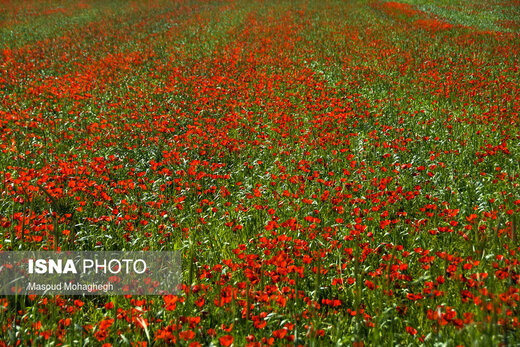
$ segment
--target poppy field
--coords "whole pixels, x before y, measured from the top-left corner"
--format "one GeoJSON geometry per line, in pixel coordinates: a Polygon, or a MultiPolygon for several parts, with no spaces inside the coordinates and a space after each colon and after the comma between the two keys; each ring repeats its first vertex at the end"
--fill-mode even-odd
{"type": "Polygon", "coordinates": [[[0,346],[334,346],[426,345],[431,346],[512,346],[520,344],[520,6],[519,0],[351,0],[280,0],[18,1],[0,0],[0,250],[177,251],[183,254],[183,281],[178,296],[0,296],[0,346]]]}

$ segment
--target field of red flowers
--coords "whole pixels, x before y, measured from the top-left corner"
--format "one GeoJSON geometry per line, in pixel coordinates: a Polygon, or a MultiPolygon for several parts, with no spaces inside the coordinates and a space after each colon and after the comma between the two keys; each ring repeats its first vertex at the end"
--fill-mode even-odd
{"type": "Polygon", "coordinates": [[[183,286],[178,296],[0,296],[0,346],[20,345],[246,346],[410,345],[469,346],[516,345],[520,343],[520,9],[518,0],[397,1],[287,0],[100,1],[0,1],[0,250],[176,250],[183,254],[183,286]]]}

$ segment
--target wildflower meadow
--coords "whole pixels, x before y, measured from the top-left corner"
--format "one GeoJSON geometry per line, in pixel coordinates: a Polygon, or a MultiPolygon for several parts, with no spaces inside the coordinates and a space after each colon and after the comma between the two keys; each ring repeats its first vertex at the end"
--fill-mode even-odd
{"type": "Polygon", "coordinates": [[[175,295],[0,295],[0,346],[416,346],[520,346],[520,2],[516,0],[272,0],[80,0],[0,0],[0,251],[174,251],[182,254],[182,282],[175,295]]]}

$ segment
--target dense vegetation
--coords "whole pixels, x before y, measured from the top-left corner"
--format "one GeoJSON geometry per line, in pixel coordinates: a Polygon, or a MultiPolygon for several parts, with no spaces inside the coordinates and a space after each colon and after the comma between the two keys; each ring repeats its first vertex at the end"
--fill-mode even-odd
{"type": "Polygon", "coordinates": [[[309,1],[22,1],[0,2],[0,250],[175,250],[183,253],[183,286],[178,296],[0,297],[0,345],[110,345],[329,345],[494,345],[519,343],[520,169],[519,95],[520,13],[518,0],[309,1]]]}

